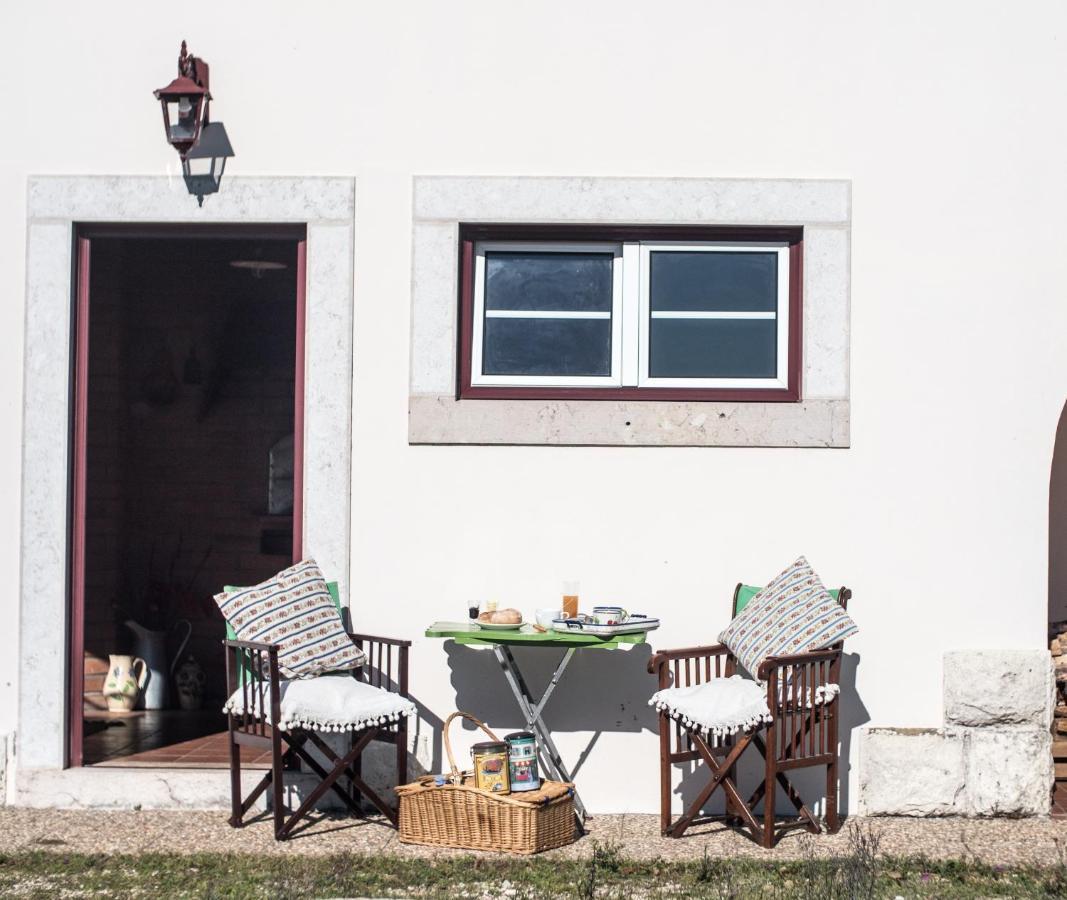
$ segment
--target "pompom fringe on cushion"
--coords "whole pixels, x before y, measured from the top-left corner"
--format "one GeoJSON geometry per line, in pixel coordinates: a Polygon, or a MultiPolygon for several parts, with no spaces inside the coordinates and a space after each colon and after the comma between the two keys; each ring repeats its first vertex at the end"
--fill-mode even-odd
{"type": "MultiPolygon", "coordinates": [[[[279,725],[282,730],[288,730],[299,728],[321,732],[340,732],[357,731],[367,728],[379,726],[398,721],[402,716],[410,718],[416,713],[413,704],[410,709],[392,714],[349,722],[323,721],[304,719],[288,719],[283,716],[279,725]]],[[[227,702],[223,708],[223,713],[243,714],[243,704],[227,702]]],[[[258,704],[254,704],[250,714],[254,715],[259,718],[258,704]]],[[[269,711],[265,718],[267,724],[273,724],[269,711]]]]}
{"type": "Polygon", "coordinates": [[[709,737],[726,737],[741,731],[750,731],[770,722],[774,719],[769,712],[761,713],[744,720],[710,725],[706,723],[696,721],[688,716],[677,712],[665,701],[649,702],[659,711],[666,713],[668,717],[689,729],[704,734],[709,737]]]}
{"type": "MultiPolygon", "coordinates": [[[[366,684],[346,675],[327,675],[315,678],[283,681],[281,685],[279,728],[285,730],[297,728],[325,732],[345,732],[385,725],[416,714],[415,704],[398,694],[366,684]]],[[[249,702],[249,714],[273,724],[269,703],[269,689],[265,683],[258,682],[236,690],[223,707],[223,712],[238,715],[245,714],[245,695],[247,691],[249,702]]]]}
{"type": "MultiPolygon", "coordinates": [[[[686,728],[705,735],[710,739],[717,739],[756,729],[773,721],[773,717],[767,705],[765,690],[760,683],[736,675],[729,678],[716,679],[697,686],[664,689],[653,695],[648,704],[686,728]]],[[[804,706],[809,709],[829,703],[841,692],[838,684],[827,684],[805,692],[804,706]]],[[[793,699],[783,691],[782,703],[793,699]]]]}

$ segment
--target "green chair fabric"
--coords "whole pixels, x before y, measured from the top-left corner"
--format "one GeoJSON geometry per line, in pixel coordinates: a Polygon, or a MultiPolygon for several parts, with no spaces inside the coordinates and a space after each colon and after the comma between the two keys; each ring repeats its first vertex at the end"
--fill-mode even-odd
{"type": "MultiPolygon", "coordinates": [[[[327,582],[327,588],[334,603],[340,613],[342,612],[340,603],[338,582],[327,582]]],[[[237,653],[237,682],[238,686],[244,684],[245,672],[244,654],[237,653]]],[[[226,640],[236,640],[236,634],[229,622],[226,620],[226,640]]],[[[224,586],[224,592],[229,592],[240,589],[238,586],[224,586]]]]}
{"type": "MultiPolygon", "coordinates": [[[[737,592],[733,616],[736,617],[747,605],[751,600],[762,588],[757,586],[746,585],[742,584],[737,592]]],[[[828,593],[837,601],[839,598],[839,589],[828,589],[828,593]]]]}

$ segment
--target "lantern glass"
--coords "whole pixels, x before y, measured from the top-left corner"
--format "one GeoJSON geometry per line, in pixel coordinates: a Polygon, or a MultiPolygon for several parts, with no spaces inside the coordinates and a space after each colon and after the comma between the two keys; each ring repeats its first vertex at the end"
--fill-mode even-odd
{"type": "Polygon", "coordinates": [[[196,141],[200,123],[200,109],[203,97],[182,95],[173,99],[167,98],[168,122],[168,139],[173,144],[191,144],[196,141]]]}

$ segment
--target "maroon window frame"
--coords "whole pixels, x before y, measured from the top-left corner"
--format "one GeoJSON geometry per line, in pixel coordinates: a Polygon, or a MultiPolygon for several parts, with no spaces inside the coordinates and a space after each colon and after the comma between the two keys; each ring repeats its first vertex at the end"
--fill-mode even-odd
{"type": "Polygon", "coordinates": [[[799,402],[801,395],[803,229],[799,227],[647,226],[461,224],[459,231],[459,345],[456,399],[603,400],[638,400],[748,402],[799,402]],[[744,388],[740,389],[620,387],[505,387],[472,385],[472,352],[474,317],[474,247],[477,242],[488,241],[634,241],[667,240],[690,241],[775,241],[788,243],[790,260],[788,320],[789,334],[789,358],[787,387],[783,389],[744,388]]]}

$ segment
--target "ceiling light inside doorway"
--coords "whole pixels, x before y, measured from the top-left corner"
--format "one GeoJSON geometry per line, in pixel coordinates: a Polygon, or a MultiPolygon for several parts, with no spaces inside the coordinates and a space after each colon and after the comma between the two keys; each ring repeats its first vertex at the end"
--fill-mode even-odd
{"type": "Polygon", "coordinates": [[[265,271],[272,271],[283,270],[287,268],[287,264],[282,262],[254,259],[239,259],[230,261],[229,265],[234,268],[249,270],[255,278],[262,278],[265,271]]]}

